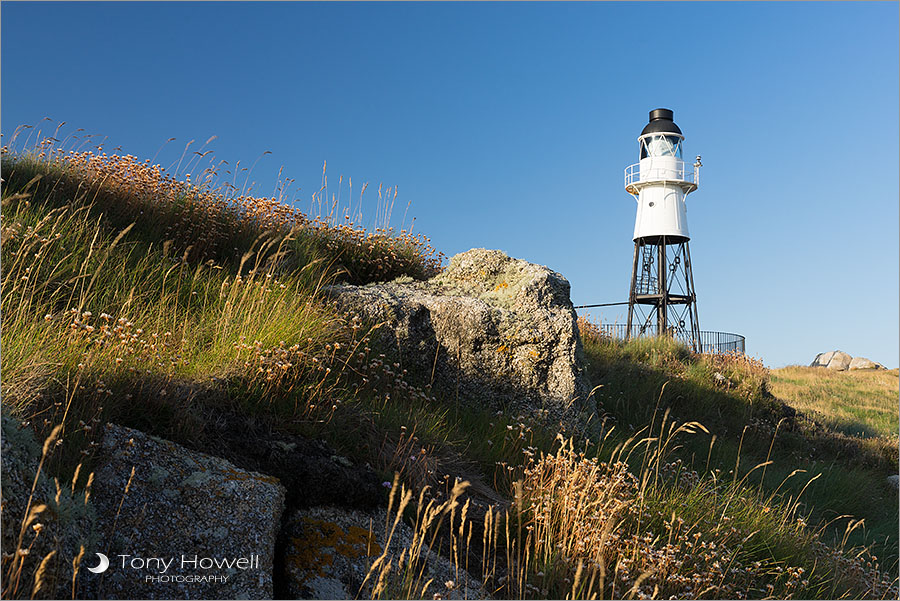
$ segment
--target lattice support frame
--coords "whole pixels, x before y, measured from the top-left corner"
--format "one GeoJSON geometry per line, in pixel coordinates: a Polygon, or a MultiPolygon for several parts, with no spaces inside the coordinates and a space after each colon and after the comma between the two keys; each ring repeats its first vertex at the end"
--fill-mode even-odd
{"type": "Polygon", "coordinates": [[[688,238],[679,236],[656,236],[635,239],[626,338],[630,338],[634,331],[638,336],[649,335],[667,335],[686,342],[696,353],[702,350],[699,321],[688,238]]]}

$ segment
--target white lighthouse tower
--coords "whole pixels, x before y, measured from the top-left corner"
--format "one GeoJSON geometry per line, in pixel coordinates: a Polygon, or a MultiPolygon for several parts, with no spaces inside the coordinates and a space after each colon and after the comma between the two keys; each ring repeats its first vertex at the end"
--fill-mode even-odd
{"type": "Polygon", "coordinates": [[[639,136],[640,161],[625,168],[625,189],[637,200],[637,211],[633,239],[635,243],[626,337],[649,335],[671,335],[689,344],[697,351],[701,350],[699,323],[690,257],[686,196],[698,188],[700,157],[692,164],[686,164],[682,157],[684,136],[673,120],[673,111],[661,108],[650,111],[648,123],[639,136]]]}

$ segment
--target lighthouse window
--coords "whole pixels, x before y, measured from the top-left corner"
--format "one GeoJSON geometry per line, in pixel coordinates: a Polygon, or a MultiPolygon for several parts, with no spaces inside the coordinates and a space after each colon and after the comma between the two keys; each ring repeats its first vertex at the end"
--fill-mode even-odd
{"type": "Polygon", "coordinates": [[[682,141],[678,136],[662,135],[653,135],[641,140],[641,158],[652,157],[673,156],[678,158],[682,158],[682,141]]]}

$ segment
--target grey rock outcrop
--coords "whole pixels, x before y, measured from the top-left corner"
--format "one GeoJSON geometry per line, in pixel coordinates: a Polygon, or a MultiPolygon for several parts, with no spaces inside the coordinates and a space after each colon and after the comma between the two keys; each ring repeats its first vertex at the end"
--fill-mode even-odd
{"type": "MultiPolygon", "coordinates": [[[[367,582],[371,566],[383,552],[386,539],[384,511],[345,510],[333,507],[315,507],[294,512],[285,522],[286,541],[283,561],[286,592],[294,599],[345,599],[368,598],[379,576],[379,570],[375,569],[367,582]]],[[[419,554],[424,564],[421,581],[415,592],[416,598],[471,599],[491,599],[481,582],[439,554],[428,550],[426,544],[419,554]],[[430,579],[432,583],[422,589],[430,579]]],[[[401,521],[391,538],[386,557],[396,566],[401,555],[405,549],[407,564],[413,536],[411,528],[401,521]]],[[[390,576],[397,578],[396,567],[390,576]]]]}
{"type": "Polygon", "coordinates": [[[93,509],[78,489],[73,493],[70,487],[62,484],[58,495],[54,479],[47,473],[47,466],[38,474],[38,469],[43,447],[35,440],[32,430],[6,414],[5,409],[2,418],[2,437],[0,441],[0,494],[0,533],[2,533],[3,573],[7,575],[10,561],[21,562],[21,576],[11,580],[3,579],[4,598],[68,599],[72,597],[73,563],[83,546],[90,547],[93,522],[93,509]],[[18,549],[29,550],[26,555],[16,555],[18,549]],[[27,514],[33,514],[33,520],[27,520],[27,514]],[[45,560],[44,569],[39,569],[45,560]],[[36,579],[38,571],[42,575],[36,579]]]}
{"type": "Polygon", "coordinates": [[[824,367],[835,370],[843,371],[848,369],[852,356],[838,350],[832,351],[818,354],[811,364],[811,367],[824,367]]]}
{"type": "Polygon", "coordinates": [[[429,281],[417,282],[408,278],[364,286],[335,285],[329,290],[345,308],[357,310],[372,320],[384,324],[383,341],[398,350],[403,368],[411,367],[428,376],[447,393],[491,408],[526,414],[542,413],[548,417],[565,421],[593,402],[586,399],[590,389],[583,369],[583,352],[567,279],[546,267],[511,258],[497,250],[475,249],[453,256],[447,269],[429,281]]]}
{"type": "Polygon", "coordinates": [[[284,490],[276,478],[240,469],[225,460],[188,450],[174,443],[131,429],[109,424],[104,435],[95,473],[92,501],[96,508],[101,541],[94,551],[106,554],[111,567],[103,574],[84,574],[84,596],[92,598],[215,598],[249,599],[273,597],[273,554],[284,502],[284,490]]]}
{"type": "Polygon", "coordinates": [[[825,367],[832,370],[843,371],[861,369],[884,369],[884,366],[863,357],[852,357],[848,354],[838,350],[818,354],[810,365],[812,367],[825,367]]]}
{"type": "Polygon", "coordinates": [[[810,365],[810,367],[827,367],[829,362],[833,356],[837,351],[829,351],[831,352],[821,353],[817,354],[815,358],[810,365]]]}
{"type": "Polygon", "coordinates": [[[849,370],[870,369],[885,369],[884,366],[865,357],[854,357],[849,364],[849,370]]]}

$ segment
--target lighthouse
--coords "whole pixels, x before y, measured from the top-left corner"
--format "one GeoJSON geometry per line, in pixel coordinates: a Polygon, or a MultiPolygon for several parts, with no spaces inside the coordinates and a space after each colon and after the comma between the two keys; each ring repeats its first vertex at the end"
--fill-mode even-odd
{"type": "Polygon", "coordinates": [[[683,161],[683,133],[675,123],[672,109],[659,108],[649,112],[649,121],[639,136],[639,162],[625,168],[625,189],[638,203],[633,237],[634,247],[626,337],[654,335],[674,337],[688,344],[696,351],[702,350],[696,299],[691,263],[686,199],[699,185],[700,156],[692,165],[683,161]]]}

